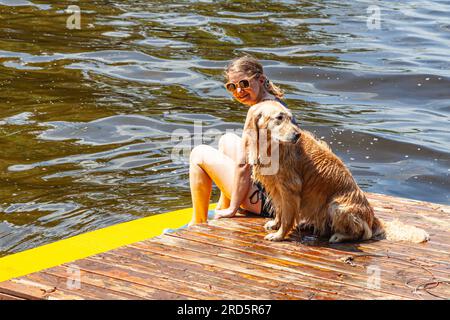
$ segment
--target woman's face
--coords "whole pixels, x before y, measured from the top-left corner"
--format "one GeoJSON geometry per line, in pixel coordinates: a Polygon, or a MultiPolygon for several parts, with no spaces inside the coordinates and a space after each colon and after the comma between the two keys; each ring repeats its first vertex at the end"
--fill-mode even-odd
{"type": "Polygon", "coordinates": [[[236,83],[236,89],[232,93],[234,97],[240,102],[246,105],[250,106],[260,102],[264,92],[263,84],[264,82],[264,76],[262,75],[256,76],[252,78],[247,76],[243,73],[239,72],[228,72],[228,82],[236,83]],[[241,88],[237,85],[240,81],[246,79],[249,81],[249,88],[241,88]]]}

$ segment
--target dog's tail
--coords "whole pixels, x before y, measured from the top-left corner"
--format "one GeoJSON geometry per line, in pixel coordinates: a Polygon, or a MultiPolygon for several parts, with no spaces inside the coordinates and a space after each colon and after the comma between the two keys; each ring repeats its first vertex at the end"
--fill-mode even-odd
{"type": "Polygon", "coordinates": [[[383,238],[392,241],[404,241],[416,243],[426,242],[430,239],[429,234],[424,230],[413,226],[407,225],[401,222],[397,219],[390,221],[384,221],[375,217],[372,228],[373,233],[372,238],[383,238]]]}

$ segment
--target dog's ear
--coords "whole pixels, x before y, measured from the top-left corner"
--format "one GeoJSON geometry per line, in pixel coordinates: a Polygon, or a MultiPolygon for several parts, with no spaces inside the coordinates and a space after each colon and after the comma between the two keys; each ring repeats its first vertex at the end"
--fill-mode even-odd
{"type": "Polygon", "coordinates": [[[257,109],[250,108],[247,115],[246,121],[244,126],[243,139],[243,157],[244,155],[246,160],[245,162],[252,165],[258,164],[259,160],[259,131],[258,122],[261,117],[261,113],[257,111],[257,109]]]}

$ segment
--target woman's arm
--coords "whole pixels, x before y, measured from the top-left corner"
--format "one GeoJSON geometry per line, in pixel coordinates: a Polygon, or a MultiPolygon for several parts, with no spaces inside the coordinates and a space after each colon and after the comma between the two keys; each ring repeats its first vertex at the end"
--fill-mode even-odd
{"type": "Polygon", "coordinates": [[[235,214],[240,206],[244,199],[247,194],[251,184],[251,165],[246,163],[244,164],[237,164],[235,171],[232,193],[230,201],[230,205],[229,209],[235,214]]]}
{"type": "Polygon", "coordinates": [[[251,165],[247,163],[244,158],[244,161],[238,161],[235,166],[233,183],[230,202],[230,206],[226,209],[216,210],[216,218],[226,218],[235,216],[240,206],[243,202],[245,197],[246,196],[251,185],[251,165]]]}
{"type": "MultiPolygon", "coordinates": [[[[216,210],[218,218],[227,217],[233,217],[237,212],[244,199],[248,192],[251,185],[251,166],[247,160],[247,150],[248,138],[244,129],[242,140],[242,142],[240,147],[234,172],[233,186],[230,201],[230,205],[228,209],[216,210]]],[[[254,108],[250,108],[248,112],[244,128],[247,128],[250,117],[250,115],[254,108]]]]}
{"type": "Polygon", "coordinates": [[[233,187],[230,202],[230,206],[225,209],[220,209],[216,210],[216,214],[215,218],[227,218],[235,216],[240,206],[243,202],[245,197],[246,196],[251,185],[251,177],[250,179],[251,171],[251,165],[247,164],[236,165],[234,178],[233,183],[233,187]]]}

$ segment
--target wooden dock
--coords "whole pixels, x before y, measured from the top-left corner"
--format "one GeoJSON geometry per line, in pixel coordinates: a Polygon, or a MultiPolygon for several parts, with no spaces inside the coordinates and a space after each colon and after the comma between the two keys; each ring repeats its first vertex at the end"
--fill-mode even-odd
{"type": "Polygon", "coordinates": [[[421,201],[416,201],[375,194],[368,194],[369,200],[375,209],[376,215],[386,220],[397,218],[404,222],[424,229],[431,235],[431,242],[420,244],[383,241],[370,241],[332,245],[309,234],[293,234],[290,240],[276,243],[263,240],[266,233],[263,228],[266,219],[250,216],[241,216],[230,219],[217,220],[131,244],[122,247],[9,280],[0,283],[0,300],[5,299],[450,299],[450,207],[421,201]]]}

